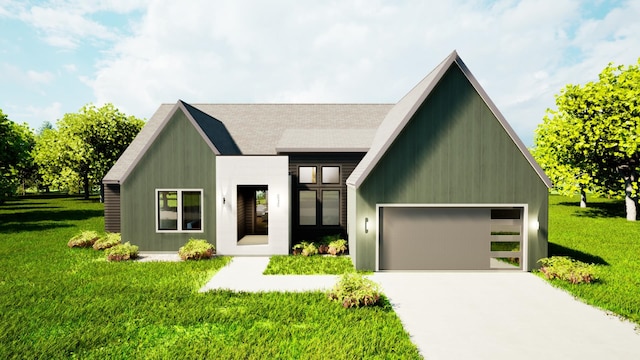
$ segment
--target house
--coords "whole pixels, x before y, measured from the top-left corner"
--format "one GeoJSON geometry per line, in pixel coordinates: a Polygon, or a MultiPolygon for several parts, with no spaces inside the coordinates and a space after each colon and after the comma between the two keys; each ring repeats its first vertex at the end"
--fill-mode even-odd
{"type": "Polygon", "coordinates": [[[175,251],[190,238],[203,238],[215,244],[219,254],[238,255],[288,254],[293,243],[336,233],[348,238],[350,255],[357,269],[383,270],[484,269],[534,269],[537,260],[547,255],[548,192],[550,181],[455,51],[453,52],[396,104],[188,104],[182,101],[161,106],[105,177],[105,230],[122,233],[122,239],[140,246],[141,251],[175,251]]]}

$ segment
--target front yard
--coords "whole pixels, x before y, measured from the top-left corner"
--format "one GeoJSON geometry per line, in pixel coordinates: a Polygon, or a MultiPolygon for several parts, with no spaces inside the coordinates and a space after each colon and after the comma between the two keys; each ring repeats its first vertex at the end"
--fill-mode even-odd
{"type": "Polygon", "coordinates": [[[12,201],[0,208],[0,345],[0,358],[156,358],[214,358],[218,359],[273,358],[421,358],[390,306],[348,309],[328,300],[324,292],[251,294],[222,291],[198,293],[198,289],[229,260],[225,256],[209,261],[172,263],[106,262],[103,253],[88,249],[69,249],[66,245],[68,239],[80,230],[103,230],[102,204],[71,198],[37,198],[12,201]]]}

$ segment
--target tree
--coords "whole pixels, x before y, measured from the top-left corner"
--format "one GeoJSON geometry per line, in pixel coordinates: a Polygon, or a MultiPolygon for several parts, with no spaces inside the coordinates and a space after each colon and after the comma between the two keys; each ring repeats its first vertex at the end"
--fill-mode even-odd
{"type": "Polygon", "coordinates": [[[38,139],[34,154],[44,180],[53,185],[62,185],[73,190],[81,183],[85,199],[89,197],[91,185],[100,181],[144,125],[143,121],[132,116],[126,116],[111,104],[107,104],[98,109],[93,105],[84,106],[78,113],[66,113],[57,124],[57,129],[43,128],[42,133],[38,139]]]}
{"type": "Polygon", "coordinates": [[[0,205],[4,202],[6,198],[14,194],[22,179],[26,175],[27,171],[32,165],[32,158],[30,152],[34,145],[34,138],[32,133],[26,124],[20,125],[10,121],[0,108],[0,205]]]}
{"type": "Polygon", "coordinates": [[[557,110],[548,109],[543,123],[537,128],[534,154],[545,167],[550,177],[560,179],[560,189],[572,182],[584,190],[586,186],[594,190],[614,195],[624,196],[627,216],[627,220],[635,221],[637,212],[640,166],[640,58],[637,65],[617,66],[610,64],[600,73],[598,81],[588,83],[582,86],[569,84],[556,97],[557,110]]]}

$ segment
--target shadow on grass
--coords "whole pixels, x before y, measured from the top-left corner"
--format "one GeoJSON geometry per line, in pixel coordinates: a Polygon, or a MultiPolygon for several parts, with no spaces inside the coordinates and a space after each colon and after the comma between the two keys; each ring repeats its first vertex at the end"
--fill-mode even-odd
{"type": "Polygon", "coordinates": [[[103,210],[70,210],[48,211],[37,211],[39,210],[18,212],[7,214],[0,214],[0,233],[39,231],[49,229],[73,226],[66,222],[70,221],[85,220],[91,218],[104,216],[103,210]]]}
{"type": "Polygon", "coordinates": [[[567,256],[574,259],[587,263],[591,263],[599,265],[609,265],[604,259],[598,256],[589,254],[573,249],[568,248],[561,245],[550,242],[548,244],[548,256],[567,256]]]}
{"type": "Polygon", "coordinates": [[[574,202],[562,202],[558,205],[573,207],[575,207],[577,211],[572,214],[571,216],[597,218],[626,218],[625,206],[623,200],[616,200],[618,201],[604,202],[589,202],[587,208],[580,208],[578,203],[574,202]]]}

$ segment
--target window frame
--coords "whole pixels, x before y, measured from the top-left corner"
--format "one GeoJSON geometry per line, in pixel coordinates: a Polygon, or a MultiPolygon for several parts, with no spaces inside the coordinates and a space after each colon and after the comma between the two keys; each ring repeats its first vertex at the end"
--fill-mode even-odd
{"type": "Polygon", "coordinates": [[[204,233],[204,216],[205,212],[204,205],[204,192],[202,188],[157,188],[155,191],[155,205],[154,212],[156,233],[204,233]],[[159,198],[159,192],[176,192],[177,200],[177,229],[175,230],[160,229],[159,198]],[[184,210],[183,205],[183,192],[200,192],[200,229],[189,229],[183,228],[183,214],[184,210]]]}

